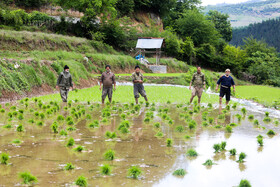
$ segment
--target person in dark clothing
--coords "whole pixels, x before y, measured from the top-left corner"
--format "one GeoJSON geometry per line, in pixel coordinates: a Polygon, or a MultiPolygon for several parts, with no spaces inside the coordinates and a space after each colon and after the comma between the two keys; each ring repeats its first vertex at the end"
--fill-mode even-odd
{"type": "Polygon", "coordinates": [[[114,84],[114,90],[116,90],[116,82],[114,73],[111,72],[111,67],[110,65],[106,65],[105,67],[106,71],[102,73],[100,80],[100,91],[102,88],[102,104],[104,104],[106,96],[108,96],[110,104],[112,102],[113,86],[114,84]],[[102,87],[103,84],[103,89],[102,87]]]}
{"type": "Polygon", "coordinates": [[[227,106],[230,100],[231,90],[231,85],[233,88],[234,93],[235,91],[235,83],[233,79],[230,75],[230,70],[228,69],[226,69],[225,74],[224,76],[223,74],[217,82],[216,91],[218,91],[219,85],[221,85],[220,90],[220,96],[219,94],[220,98],[219,100],[220,106],[222,103],[222,98],[223,98],[225,94],[226,96],[226,104],[227,106]]]}
{"type": "Polygon", "coordinates": [[[146,92],[143,85],[144,78],[142,73],[140,71],[140,66],[136,65],[135,68],[135,72],[132,73],[132,80],[134,88],[134,95],[136,104],[138,104],[138,99],[140,96],[144,97],[145,101],[148,102],[148,98],[147,97],[146,92]],[[139,94],[140,92],[140,95],[139,94]]]}
{"type": "Polygon", "coordinates": [[[69,67],[66,65],[65,64],[64,70],[65,71],[61,72],[58,78],[56,86],[57,90],[59,87],[60,91],[60,95],[62,99],[63,102],[67,102],[69,90],[70,86],[73,90],[73,85],[71,73],[70,75],[69,71],[69,67]]]}

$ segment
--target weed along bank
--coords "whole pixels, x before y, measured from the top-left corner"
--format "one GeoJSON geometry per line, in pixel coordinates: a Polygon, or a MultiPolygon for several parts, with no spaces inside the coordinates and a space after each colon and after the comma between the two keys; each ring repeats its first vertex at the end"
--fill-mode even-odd
{"type": "Polygon", "coordinates": [[[144,38],[138,38],[137,44],[136,47],[137,52],[136,55],[137,55],[136,58],[137,59],[143,64],[147,67],[152,70],[153,73],[167,73],[167,66],[163,65],[160,65],[160,60],[162,52],[161,49],[165,45],[164,38],[158,38],[146,37],[144,38]],[[156,60],[155,64],[150,63],[145,57],[146,54],[155,54],[156,56],[156,60]]]}

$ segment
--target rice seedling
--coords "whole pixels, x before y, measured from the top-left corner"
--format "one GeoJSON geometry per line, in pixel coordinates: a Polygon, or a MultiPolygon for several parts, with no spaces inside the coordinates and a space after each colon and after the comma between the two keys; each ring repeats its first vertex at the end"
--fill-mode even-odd
{"type": "Polygon", "coordinates": [[[202,164],[206,166],[211,166],[215,164],[211,159],[209,159],[205,161],[206,162],[202,164]]]}
{"type": "Polygon", "coordinates": [[[213,147],[215,151],[214,153],[218,153],[221,149],[221,145],[219,144],[214,144],[213,147]]]}
{"type": "Polygon", "coordinates": [[[259,145],[259,146],[263,146],[263,138],[262,137],[258,137],[257,140],[257,141],[259,145]]]}
{"type": "Polygon", "coordinates": [[[239,163],[243,163],[245,158],[246,158],[247,155],[243,152],[242,151],[239,155],[239,159],[236,161],[239,163]]]}
{"type": "Polygon", "coordinates": [[[77,129],[74,127],[70,126],[65,129],[68,131],[75,131],[77,129]]]}
{"type": "Polygon", "coordinates": [[[225,128],[226,132],[228,133],[232,133],[233,131],[231,126],[229,125],[228,124],[225,128]]]}
{"type": "Polygon", "coordinates": [[[161,126],[162,125],[158,122],[156,122],[153,126],[156,128],[160,128],[161,126]]]}
{"type": "Polygon", "coordinates": [[[242,110],[241,111],[244,116],[246,115],[247,111],[245,107],[244,107],[240,109],[242,110]]]}
{"type": "Polygon", "coordinates": [[[220,120],[225,119],[225,115],[224,114],[220,114],[219,116],[218,114],[218,119],[222,119],[220,120]]]}
{"type": "Polygon", "coordinates": [[[44,113],[40,113],[40,118],[43,119],[45,118],[45,114],[44,113]]]}
{"type": "Polygon", "coordinates": [[[145,123],[149,123],[151,119],[149,118],[151,117],[146,117],[144,120],[145,123]]]}
{"type": "Polygon", "coordinates": [[[253,123],[255,125],[259,125],[259,122],[256,118],[253,123]]]}
{"type": "Polygon", "coordinates": [[[57,122],[54,122],[51,126],[51,131],[52,129],[53,133],[58,133],[58,126],[57,122]]]}
{"type": "Polygon", "coordinates": [[[8,164],[9,157],[9,154],[4,152],[2,153],[1,153],[0,158],[0,160],[1,158],[0,163],[6,165],[8,164]]]}
{"type": "Polygon", "coordinates": [[[224,151],[227,143],[224,141],[222,141],[220,146],[222,151],[224,151]]]}
{"type": "Polygon", "coordinates": [[[203,127],[207,127],[209,125],[205,120],[202,124],[203,127]]]}
{"type": "Polygon", "coordinates": [[[263,120],[263,121],[268,123],[271,122],[271,118],[269,117],[265,117],[263,120]]]}
{"type": "Polygon", "coordinates": [[[22,114],[19,114],[18,117],[19,120],[23,120],[24,118],[22,114]]]}
{"type": "Polygon", "coordinates": [[[68,135],[67,131],[66,131],[62,129],[59,134],[62,136],[67,136],[68,135]]]}
{"type": "Polygon", "coordinates": [[[209,116],[208,121],[210,124],[213,124],[214,120],[214,118],[210,117],[209,116]]]}
{"type": "Polygon", "coordinates": [[[195,151],[192,147],[191,149],[188,149],[186,153],[187,156],[194,157],[198,156],[198,153],[196,151],[196,149],[195,151]]]}
{"type": "Polygon", "coordinates": [[[185,139],[189,139],[192,138],[188,135],[185,135],[184,137],[185,139]]]}
{"type": "Polygon", "coordinates": [[[24,128],[22,124],[19,124],[16,129],[17,132],[23,132],[24,130],[24,128]]]}
{"type": "Polygon", "coordinates": [[[265,116],[268,117],[269,117],[269,112],[265,112],[265,116]]]}
{"type": "Polygon", "coordinates": [[[15,139],[11,142],[14,144],[20,144],[21,142],[21,140],[17,139],[15,139]]]}
{"type": "Polygon", "coordinates": [[[223,128],[222,127],[222,126],[218,124],[214,126],[214,128],[219,129],[223,128]]]}
{"type": "Polygon", "coordinates": [[[254,115],[249,115],[248,118],[249,120],[253,120],[254,119],[254,115]]]}
{"type": "Polygon", "coordinates": [[[174,171],[173,174],[173,175],[178,176],[184,176],[188,173],[183,169],[178,169],[174,171]]]}
{"type": "Polygon", "coordinates": [[[74,138],[70,137],[66,145],[68,147],[70,147],[74,145],[75,143],[75,142],[74,138]]]}
{"type": "Polygon", "coordinates": [[[80,145],[77,146],[77,147],[73,149],[73,150],[77,152],[81,152],[86,149],[82,146],[80,145]]]}
{"type": "Polygon", "coordinates": [[[34,119],[29,119],[28,122],[32,124],[35,123],[34,119]]]}
{"type": "Polygon", "coordinates": [[[20,174],[19,172],[19,177],[23,180],[23,184],[31,185],[32,184],[38,182],[37,178],[34,176],[29,172],[21,172],[20,174]]]}
{"type": "Polygon", "coordinates": [[[104,165],[100,167],[100,171],[102,175],[111,175],[112,169],[110,165],[108,164],[104,164],[104,165]]]}
{"type": "Polygon", "coordinates": [[[105,160],[114,160],[115,156],[115,152],[112,150],[110,149],[103,154],[105,155],[103,155],[105,160]]]}
{"type": "Polygon", "coordinates": [[[160,131],[159,131],[154,135],[159,138],[164,136],[164,134],[160,131]]]}
{"type": "Polygon", "coordinates": [[[240,114],[236,114],[236,116],[238,120],[238,122],[241,122],[242,116],[240,114]]]}
{"type": "Polygon", "coordinates": [[[184,127],[181,125],[177,126],[176,126],[175,130],[176,132],[180,132],[180,133],[184,131],[184,127]]]}
{"type": "Polygon", "coordinates": [[[82,187],[84,187],[88,186],[87,178],[86,178],[83,176],[79,176],[75,182],[75,185],[82,187]]]}
{"type": "Polygon", "coordinates": [[[279,121],[277,120],[275,120],[274,123],[277,127],[279,125],[279,121]]]}
{"type": "Polygon", "coordinates": [[[65,167],[64,166],[64,170],[71,170],[75,169],[75,166],[71,163],[67,163],[65,167]]]}
{"type": "Polygon", "coordinates": [[[12,126],[11,124],[6,124],[8,125],[4,125],[3,128],[9,129],[13,127],[12,126]]]}
{"type": "Polygon", "coordinates": [[[170,119],[168,122],[169,125],[173,125],[174,123],[174,121],[170,119]]]}
{"type": "Polygon", "coordinates": [[[167,147],[171,147],[173,143],[173,140],[169,138],[167,138],[166,141],[166,145],[167,147]]]}
{"type": "Polygon", "coordinates": [[[272,136],[276,135],[276,133],[272,130],[270,129],[267,133],[267,135],[272,136]]]}
{"type": "Polygon", "coordinates": [[[238,187],[251,187],[251,185],[249,181],[245,179],[242,179],[239,184],[238,187]]]}
{"type": "Polygon", "coordinates": [[[263,138],[263,136],[262,135],[258,135],[257,138],[263,138]]]}
{"type": "Polygon", "coordinates": [[[119,129],[122,134],[128,134],[129,132],[128,128],[124,127],[120,128],[122,129],[119,129]]]}
{"type": "Polygon", "coordinates": [[[114,132],[106,131],[105,136],[105,137],[113,139],[117,137],[116,133],[114,132]]]}
{"type": "Polygon", "coordinates": [[[43,126],[44,125],[42,121],[40,121],[35,124],[38,126],[43,126]]]}
{"type": "Polygon", "coordinates": [[[230,110],[230,105],[226,105],[226,110],[230,111],[228,110],[230,110]]]}
{"type": "Polygon", "coordinates": [[[1,113],[5,113],[5,109],[1,109],[0,111],[1,113]]]}
{"type": "Polygon", "coordinates": [[[126,115],[123,113],[120,115],[121,119],[125,120],[126,119],[126,115]]]}
{"type": "Polygon", "coordinates": [[[87,120],[90,120],[92,118],[90,114],[87,114],[86,117],[87,120]]]}
{"type": "Polygon", "coordinates": [[[134,178],[135,179],[139,178],[139,176],[143,173],[140,167],[138,166],[131,166],[128,170],[128,177],[134,178]]]}
{"type": "Polygon", "coordinates": [[[234,148],[230,150],[229,149],[230,155],[235,156],[236,154],[236,149],[234,148]]]}
{"type": "Polygon", "coordinates": [[[190,130],[195,129],[197,125],[195,121],[193,119],[188,125],[188,126],[190,130]]]}

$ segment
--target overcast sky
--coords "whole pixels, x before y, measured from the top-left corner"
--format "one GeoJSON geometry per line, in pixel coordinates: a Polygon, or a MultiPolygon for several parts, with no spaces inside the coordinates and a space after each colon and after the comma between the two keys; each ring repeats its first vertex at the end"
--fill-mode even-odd
{"type": "Polygon", "coordinates": [[[203,6],[208,5],[213,5],[217,4],[226,3],[230,4],[235,3],[245,2],[249,0],[200,0],[202,1],[202,4],[203,6]]]}

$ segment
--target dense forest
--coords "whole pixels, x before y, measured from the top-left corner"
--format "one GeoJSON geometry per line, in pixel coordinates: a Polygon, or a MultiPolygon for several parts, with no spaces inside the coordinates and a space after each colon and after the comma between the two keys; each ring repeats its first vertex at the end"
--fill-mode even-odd
{"type": "MultiPolygon", "coordinates": [[[[126,54],[131,54],[134,48],[138,37],[163,37],[165,40],[164,56],[168,57],[172,57],[190,64],[197,65],[217,71],[223,71],[229,67],[237,77],[241,79],[250,81],[254,83],[280,86],[280,60],[279,55],[276,49],[270,46],[263,40],[259,40],[253,37],[244,38],[244,44],[238,47],[228,44],[232,39],[232,28],[230,23],[229,16],[218,11],[210,11],[205,14],[201,7],[200,0],[183,0],[179,1],[175,0],[71,0],[10,0],[3,2],[0,6],[0,28],[16,30],[24,30],[56,33],[66,35],[82,37],[92,40],[92,44],[96,48],[100,45],[108,45],[126,54]],[[42,6],[53,7],[58,6],[66,13],[61,15],[59,20],[39,11],[42,6]],[[67,10],[74,10],[80,12],[83,16],[76,22],[67,21],[67,10]],[[157,24],[152,17],[152,13],[158,16],[163,24],[157,24]],[[150,15],[146,18],[152,23],[147,25],[143,19],[143,15],[150,15]],[[29,11],[33,9],[38,11],[29,11]]],[[[263,32],[268,32],[273,29],[267,26],[263,28],[263,32]]],[[[274,30],[270,36],[272,38],[278,33],[274,30]]]]}
{"type": "Polygon", "coordinates": [[[268,45],[273,46],[279,51],[280,51],[280,18],[276,18],[278,19],[273,19],[266,21],[261,22],[263,23],[257,23],[249,25],[248,27],[240,28],[233,29],[233,37],[230,43],[231,44],[237,46],[245,45],[243,39],[251,36],[259,40],[264,40],[268,45]]]}

